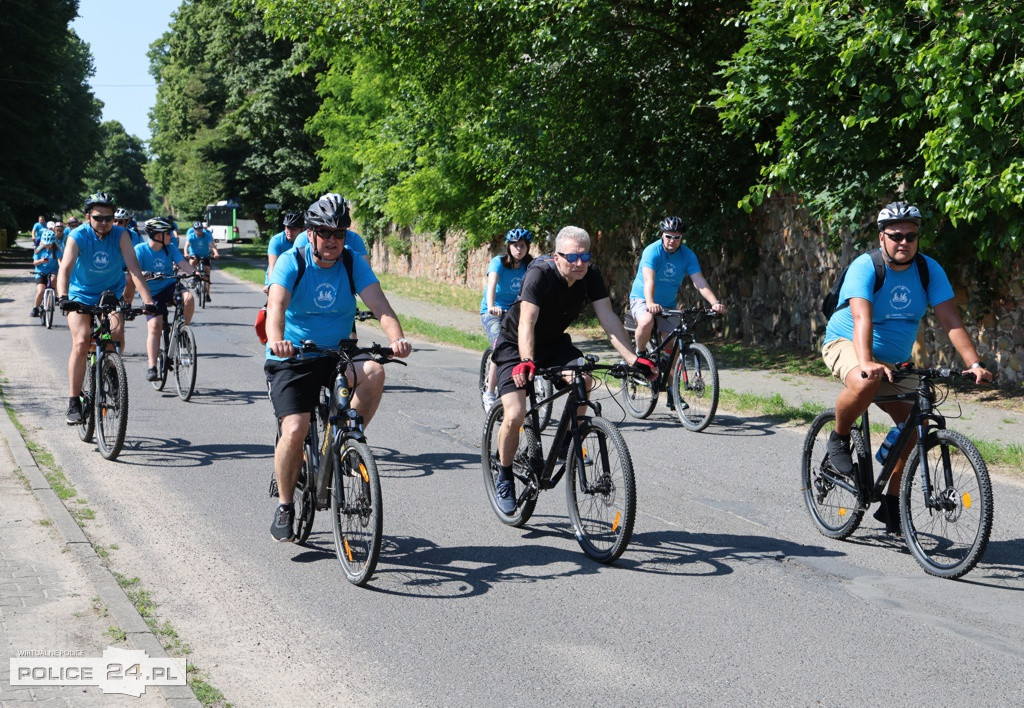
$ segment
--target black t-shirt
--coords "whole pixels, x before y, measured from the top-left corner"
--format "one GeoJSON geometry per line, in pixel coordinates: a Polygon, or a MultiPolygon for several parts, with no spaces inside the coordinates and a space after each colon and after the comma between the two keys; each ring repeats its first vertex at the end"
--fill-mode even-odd
{"type": "Polygon", "coordinates": [[[518,333],[521,302],[526,301],[538,306],[539,314],[534,330],[536,354],[548,346],[560,341],[567,328],[578,316],[587,302],[593,302],[610,297],[598,268],[592,264],[583,278],[571,287],[559,273],[554,261],[549,257],[539,257],[532,261],[524,277],[519,298],[502,319],[501,338],[513,344],[518,343],[518,333]]]}

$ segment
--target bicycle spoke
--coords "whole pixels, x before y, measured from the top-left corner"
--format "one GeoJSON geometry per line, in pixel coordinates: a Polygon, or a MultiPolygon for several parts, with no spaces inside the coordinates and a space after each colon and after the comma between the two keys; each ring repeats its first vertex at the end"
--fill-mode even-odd
{"type": "Polygon", "coordinates": [[[375,462],[369,447],[364,443],[351,440],[345,442],[335,466],[331,503],[337,556],[348,580],[357,585],[364,585],[373,574],[379,556],[382,533],[382,502],[379,478],[375,462]]]}

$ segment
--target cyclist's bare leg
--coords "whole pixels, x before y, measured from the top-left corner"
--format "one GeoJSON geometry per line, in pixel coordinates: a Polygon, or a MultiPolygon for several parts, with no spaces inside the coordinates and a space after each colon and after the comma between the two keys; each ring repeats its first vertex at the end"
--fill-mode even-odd
{"type": "Polygon", "coordinates": [[[43,283],[37,283],[37,291],[35,296],[34,307],[38,308],[41,306],[46,285],[43,283]]]}
{"type": "Polygon", "coordinates": [[[844,387],[838,395],[836,405],[836,417],[835,434],[843,436],[849,435],[851,428],[856,421],[868,408],[872,402],[881,383],[881,379],[868,379],[862,378],[860,368],[855,368],[846,377],[844,387]]]}
{"type": "Polygon", "coordinates": [[[636,317],[636,328],[634,335],[637,352],[644,352],[653,331],[655,316],[646,310],[636,317]]]}
{"type": "Polygon", "coordinates": [[[503,418],[498,435],[498,445],[499,461],[502,466],[508,467],[512,465],[519,442],[519,431],[525,419],[526,405],[526,390],[515,390],[500,396],[503,408],[503,418]]]}
{"type": "Polygon", "coordinates": [[[74,397],[81,394],[85,373],[87,356],[90,348],[91,340],[91,317],[86,314],[75,312],[70,312],[66,315],[72,338],[72,344],[68,362],[69,396],[74,397]]]}
{"type": "Polygon", "coordinates": [[[158,316],[147,321],[147,337],[146,344],[148,364],[149,367],[155,367],[157,364],[164,317],[158,316]]]}
{"type": "Polygon", "coordinates": [[[121,353],[124,354],[126,350],[125,348],[124,331],[124,322],[122,316],[113,312],[110,316],[110,323],[111,335],[116,343],[121,353]]]}
{"type": "Polygon", "coordinates": [[[184,310],[185,324],[190,324],[194,315],[195,307],[195,301],[191,292],[187,291],[182,291],[182,301],[184,310]]]}
{"type": "Polygon", "coordinates": [[[497,385],[497,368],[493,361],[490,362],[486,381],[486,390],[489,392],[494,392],[497,385]]]}
{"type": "Polygon", "coordinates": [[[280,504],[291,504],[293,500],[293,494],[302,462],[303,444],[307,433],[311,415],[307,412],[287,415],[280,419],[280,436],[275,451],[274,465],[278,488],[280,504]]]}
{"type": "MultiPolygon", "coordinates": [[[[363,418],[364,427],[369,425],[376,412],[381,400],[385,381],[385,373],[382,365],[373,361],[359,361],[352,364],[356,370],[356,379],[358,383],[352,398],[352,405],[360,414],[363,418]]],[[[351,384],[351,377],[349,373],[348,378],[351,384]]]]}

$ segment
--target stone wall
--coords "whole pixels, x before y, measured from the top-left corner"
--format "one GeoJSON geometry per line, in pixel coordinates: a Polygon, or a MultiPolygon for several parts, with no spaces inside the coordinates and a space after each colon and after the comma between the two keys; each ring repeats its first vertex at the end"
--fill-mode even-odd
{"type": "MultiPolygon", "coordinates": [[[[862,252],[851,233],[841,233],[836,247],[830,247],[818,224],[810,219],[795,197],[775,197],[753,215],[750,244],[743,252],[717,251],[698,253],[703,271],[714,291],[730,307],[722,333],[764,346],[782,346],[810,351],[819,349],[827,322],[820,312],[820,301],[844,265],[862,252]]],[[[998,369],[1000,384],[1024,385],[1024,263],[1021,254],[1006,254],[1007,285],[987,307],[978,306],[982,298],[979,283],[971,282],[968,268],[944,263],[955,290],[958,310],[984,361],[998,369]]],[[[450,234],[445,241],[412,234],[410,255],[402,256],[389,251],[379,238],[373,249],[373,266],[379,271],[480,288],[482,292],[488,260],[503,251],[503,243],[469,252],[464,271],[459,265],[459,234],[450,234]]],[[[637,255],[630,259],[619,254],[603,253],[602,237],[594,235],[595,258],[601,265],[612,292],[613,305],[620,310],[635,271],[642,243],[633,245],[637,255]]],[[[932,313],[920,331],[914,355],[919,364],[946,365],[958,361],[957,354],[932,313]]],[[[696,304],[702,298],[687,282],[679,296],[684,305],[696,304]]],[[[530,252],[539,253],[536,241],[530,252]]]]}

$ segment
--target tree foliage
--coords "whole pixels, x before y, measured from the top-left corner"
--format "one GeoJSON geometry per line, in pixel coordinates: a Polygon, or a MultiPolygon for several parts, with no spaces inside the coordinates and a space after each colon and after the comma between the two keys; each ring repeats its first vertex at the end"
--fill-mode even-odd
{"type": "Polygon", "coordinates": [[[38,214],[54,214],[77,206],[83,170],[96,148],[101,105],[94,97],[85,81],[94,73],[89,49],[68,26],[77,14],[78,0],[40,0],[30,3],[5,1],[0,6],[0,82],[5,96],[0,103],[0,216],[0,225],[13,229],[35,219],[38,214]]]}
{"type": "Polygon", "coordinates": [[[780,189],[800,193],[812,212],[835,227],[858,226],[876,213],[879,204],[900,196],[921,205],[928,214],[935,245],[957,253],[956,244],[969,237],[982,259],[997,263],[1007,250],[1018,252],[1024,243],[1024,158],[1020,143],[1024,130],[1024,6],[987,0],[969,3],[938,0],[884,0],[860,2],[813,0],[754,0],[736,23],[745,28],[746,44],[726,65],[727,84],[717,101],[725,126],[735,133],[754,137],[761,160],[760,177],[744,200],[747,207],[760,202],[770,191],[780,189]]]}
{"type": "Polygon", "coordinates": [[[115,197],[117,206],[140,212],[148,210],[150,206],[150,188],[145,179],[144,172],[147,158],[142,141],[135,136],[128,134],[119,121],[106,121],[100,125],[100,140],[98,149],[87,165],[83,179],[83,200],[86,195],[100,191],[107,191],[115,197]]]}

